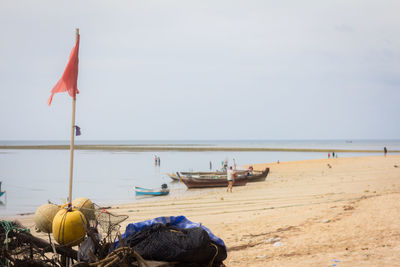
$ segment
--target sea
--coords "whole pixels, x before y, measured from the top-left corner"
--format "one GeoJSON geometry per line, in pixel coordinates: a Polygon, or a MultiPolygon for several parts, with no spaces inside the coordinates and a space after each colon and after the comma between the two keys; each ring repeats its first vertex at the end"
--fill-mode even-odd
{"type": "MultiPolygon", "coordinates": [[[[97,206],[104,207],[127,203],[136,203],[144,201],[157,201],[163,198],[175,198],[219,189],[187,189],[185,185],[179,182],[173,182],[166,173],[181,171],[207,171],[211,169],[216,170],[221,169],[223,160],[228,160],[229,165],[233,165],[233,159],[238,166],[261,163],[267,163],[327,158],[327,152],[237,151],[144,151],[74,150],[73,188],[72,199],[83,197],[91,199],[97,206]],[[134,186],[150,188],[157,188],[166,183],[171,190],[168,196],[145,198],[136,198],[134,190],[134,186]],[[154,159],[157,155],[160,159],[160,165],[156,165],[154,159]]],[[[0,199],[0,217],[6,218],[24,214],[33,214],[38,207],[49,202],[63,205],[68,197],[69,187],[70,150],[14,149],[0,149],[0,172],[1,190],[7,191],[0,199]]],[[[246,147],[310,149],[326,149],[334,151],[338,149],[357,150],[376,150],[380,152],[371,153],[364,152],[360,153],[348,152],[337,153],[338,157],[372,156],[383,155],[383,147],[387,147],[389,153],[393,150],[400,151],[400,140],[180,140],[100,141],[77,141],[76,144],[121,145],[136,145],[196,147],[208,146],[219,147],[246,147]]],[[[0,145],[68,145],[69,141],[0,141],[0,145]]]]}

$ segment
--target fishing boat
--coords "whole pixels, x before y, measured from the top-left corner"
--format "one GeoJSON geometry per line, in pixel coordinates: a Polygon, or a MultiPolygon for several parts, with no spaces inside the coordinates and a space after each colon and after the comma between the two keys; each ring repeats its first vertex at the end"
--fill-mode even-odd
{"type": "MultiPolygon", "coordinates": [[[[178,175],[183,176],[193,177],[197,178],[202,177],[206,178],[207,176],[215,178],[216,177],[220,177],[225,176],[226,178],[226,172],[221,171],[213,172],[207,172],[203,171],[205,172],[181,172],[173,173],[171,172],[166,174],[174,181],[179,181],[180,179],[178,175]]],[[[245,171],[240,170],[239,172],[241,173],[245,171]]]]}
{"type": "Polygon", "coordinates": [[[148,195],[151,196],[157,196],[168,195],[169,193],[169,189],[167,185],[165,184],[164,184],[160,187],[162,188],[157,188],[151,189],[135,186],[135,194],[138,196],[148,195]]]}
{"type": "Polygon", "coordinates": [[[6,191],[2,191],[1,188],[2,181],[0,181],[0,197],[4,195],[6,191]]]}
{"type": "MultiPolygon", "coordinates": [[[[219,171],[211,172],[203,171],[201,172],[180,172],[180,175],[189,176],[216,176],[225,175],[226,177],[227,172],[225,171],[219,171]]],[[[239,174],[243,174],[249,170],[245,169],[239,169],[241,170],[236,170],[236,173],[239,174]]]]}
{"type": "Polygon", "coordinates": [[[211,171],[210,172],[206,171],[201,171],[199,172],[180,172],[181,175],[221,175],[226,174],[226,171],[213,171],[215,172],[211,171]]]}
{"type": "Polygon", "coordinates": [[[180,179],[178,175],[173,173],[167,173],[168,176],[174,181],[179,181],[180,179]]]}
{"type": "MultiPolygon", "coordinates": [[[[171,179],[175,181],[179,181],[180,179],[178,175],[187,177],[202,178],[225,178],[226,180],[226,171],[219,171],[211,172],[204,171],[200,172],[187,172],[167,173],[167,174],[171,179]]],[[[236,172],[238,175],[246,173],[249,170],[237,170],[236,172]]]]}
{"type": "Polygon", "coordinates": [[[249,172],[246,174],[248,178],[248,182],[258,182],[265,181],[268,174],[270,170],[271,169],[267,168],[263,171],[257,171],[249,172]]]}
{"type": "MultiPolygon", "coordinates": [[[[201,178],[185,176],[181,176],[180,178],[183,183],[188,187],[186,188],[198,188],[217,187],[225,187],[229,184],[226,178],[201,178]]],[[[234,181],[233,186],[242,186],[246,185],[248,181],[248,177],[243,175],[244,176],[239,176],[235,178],[235,183],[234,181]]]]}
{"type": "MultiPolygon", "coordinates": [[[[239,178],[247,176],[248,180],[248,182],[256,182],[265,181],[267,176],[269,172],[269,168],[267,168],[263,171],[244,170],[236,171],[236,178],[239,178]]],[[[216,179],[227,179],[227,177],[226,173],[222,174],[204,175],[180,175],[180,177],[194,178],[201,179],[211,179],[215,180],[216,179]]],[[[175,175],[178,179],[179,179],[179,175],[175,175]]]]}

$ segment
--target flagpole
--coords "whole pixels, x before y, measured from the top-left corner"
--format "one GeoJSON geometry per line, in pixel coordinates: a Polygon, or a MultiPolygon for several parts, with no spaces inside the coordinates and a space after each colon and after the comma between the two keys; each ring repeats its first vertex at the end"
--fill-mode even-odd
{"type": "MultiPolygon", "coordinates": [[[[75,122],[76,101],[76,93],[75,91],[72,103],[72,113],[71,130],[70,149],[70,167],[69,186],[69,192],[68,203],[70,204],[72,201],[72,194],[73,174],[73,170],[74,150],[75,122]]],[[[79,36],[79,28],[76,28],[76,41],[78,40],[79,36]]]]}

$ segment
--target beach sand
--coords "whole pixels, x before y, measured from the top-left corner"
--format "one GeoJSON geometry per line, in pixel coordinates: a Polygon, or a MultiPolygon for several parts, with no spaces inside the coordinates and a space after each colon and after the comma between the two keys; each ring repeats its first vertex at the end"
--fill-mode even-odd
{"type": "MultiPolygon", "coordinates": [[[[174,216],[183,215],[193,222],[200,222],[211,230],[216,235],[223,239],[228,249],[228,258],[223,262],[228,266],[334,266],[400,266],[400,156],[386,156],[326,159],[253,165],[257,169],[270,168],[270,173],[265,182],[250,183],[243,187],[234,187],[233,193],[228,193],[222,188],[186,197],[165,198],[155,201],[114,206],[109,211],[113,213],[129,215],[129,219],[122,223],[122,233],[127,224],[162,216],[174,216]]],[[[33,216],[16,217],[22,224],[31,228],[33,234],[46,238],[43,234],[34,233],[33,216]]]]}

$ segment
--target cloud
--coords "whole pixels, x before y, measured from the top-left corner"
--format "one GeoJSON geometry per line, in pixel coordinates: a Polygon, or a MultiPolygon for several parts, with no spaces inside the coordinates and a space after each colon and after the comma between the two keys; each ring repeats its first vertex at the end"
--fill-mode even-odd
{"type": "Polygon", "coordinates": [[[351,33],[349,32],[354,32],[354,28],[352,26],[344,24],[339,25],[335,26],[335,29],[340,32],[346,32],[351,33]]]}

